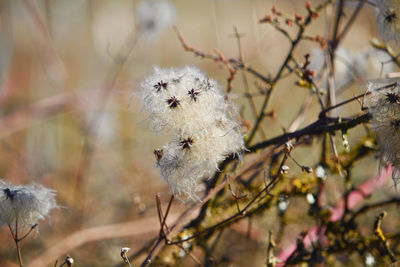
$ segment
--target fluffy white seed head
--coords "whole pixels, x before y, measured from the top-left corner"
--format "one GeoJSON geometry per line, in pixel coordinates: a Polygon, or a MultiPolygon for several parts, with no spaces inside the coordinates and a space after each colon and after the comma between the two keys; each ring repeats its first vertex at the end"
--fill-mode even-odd
{"type": "Polygon", "coordinates": [[[379,120],[384,120],[390,118],[396,117],[399,110],[400,98],[400,82],[396,79],[383,79],[379,80],[368,82],[368,91],[372,93],[367,99],[367,105],[373,117],[379,120]]]}
{"type": "Polygon", "coordinates": [[[163,177],[169,184],[173,193],[179,195],[184,195],[190,198],[196,199],[195,195],[198,190],[198,184],[200,179],[205,178],[209,178],[218,168],[218,164],[228,156],[234,153],[240,153],[244,148],[243,141],[243,137],[240,132],[240,129],[236,123],[233,122],[229,125],[211,125],[203,130],[189,133],[182,133],[176,137],[162,148],[163,154],[158,163],[163,177]]]}
{"type": "Polygon", "coordinates": [[[217,82],[207,78],[204,73],[194,67],[186,67],[181,69],[167,69],[155,68],[153,73],[141,83],[141,93],[144,109],[148,116],[151,127],[158,132],[167,130],[171,135],[171,140],[162,149],[155,152],[162,177],[166,180],[174,194],[183,195],[192,199],[197,199],[196,194],[199,189],[198,184],[200,179],[210,177],[218,168],[218,164],[228,156],[234,154],[240,154],[244,149],[243,137],[240,130],[240,126],[235,119],[237,111],[233,103],[225,98],[217,82]]]}
{"type": "Polygon", "coordinates": [[[213,80],[207,78],[199,69],[190,66],[180,69],[176,69],[172,68],[168,69],[154,68],[154,73],[144,80],[141,84],[141,96],[144,109],[149,116],[151,128],[157,131],[165,129],[178,129],[184,131],[201,129],[214,121],[216,116],[222,116],[225,112],[224,111],[230,108],[228,103],[224,98],[217,83],[213,80]]]}
{"type": "Polygon", "coordinates": [[[400,2],[397,0],[377,0],[376,17],[378,28],[379,33],[382,38],[387,41],[393,40],[398,42],[400,39],[400,2]]]}
{"type": "Polygon", "coordinates": [[[137,21],[140,32],[148,41],[154,41],[163,30],[174,22],[176,18],[176,12],[175,8],[169,1],[159,0],[155,0],[151,1],[144,1],[140,2],[137,6],[136,13],[137,21]]]}
{"type": "Polygon", "coordinates": [[[14,231],[17,223],[19,230],[26,228],[29,228],[38,223],[38,221],[44,219],[52,209],[57,207],[55,199],[55,192],[41,185],[33,183],[28,185],[12,185],[0,179],[0,225],[9,225],[14,231]]]}
{"type": "Polygon", "coordinates": [[[374,131],[378,142],[378,146],[381,153],[382,161],[386,161],[391,163],[395,169],[393,173],[393,179],[396,185],[399,180],[397,173],[400,168],[400,84],[394,80],[384,80],[380,82],[370,83],[368,88],[371,92],[371,96],[368,102],[369,109],[373,117],[371,121],[371,127],[374,131]]]}

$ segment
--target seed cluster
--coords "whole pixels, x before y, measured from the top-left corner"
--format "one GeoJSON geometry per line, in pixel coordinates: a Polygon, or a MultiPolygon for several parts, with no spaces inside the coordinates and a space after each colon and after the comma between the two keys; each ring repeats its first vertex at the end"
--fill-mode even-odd
{"type": "Polygon", "coordinates": [[[153,73],[141,83],[141,95],[144,109],[148,116],[150,127],[157,132],[165,132],[171,134],[171,140],[163,148],[154,151],[162,176],[169,184],[172,192],[177,195],[182,195],[190,199],[197,199],[196,192],[200,191],[198,184],[200,179],[210,177],[217,169],[219,163],[231,154],[239,154],[244,148],[243,137],[240,130],[240,126],[235,119],[237,112],[233,104],[224,97],[217,82],[208,78],[198,69],[190,66],[180,69],[167,69],[155,68],[153,73]]]}
{"type": "Polygon", "coordinates": [[[400,169],[400,85],[395,79],[385,80],[372,82],[368,85],[371,92],[371,97],[368,104],[370,112],[373,117],[371,121],[371,126],[375,133],[378,142],[378,146],[381,152],[382,157],[382,161],[390,162],[394,166],[393,179],[396,185],[398,183],[400,178],[397,174],[400,169]]]}
{"type": "Polygon", "coordinates": [[[53,208],[57,207],[54,191],[41,185],[32,183],[32,184],[22,186],[10,184],[0,179],[0,226],[7,225],[11,227],[14,232],[18,226],[18,230],[25,230],[38,223],[38,221],[45,218],[53,208]]]}
{"type": "Polygon", "coordinates": [[[378,28],[379,33],[385,41],[391,41],[389,40],[400,41],[400,2],[397,0],[377,0],[376,17],[378,28]]]}

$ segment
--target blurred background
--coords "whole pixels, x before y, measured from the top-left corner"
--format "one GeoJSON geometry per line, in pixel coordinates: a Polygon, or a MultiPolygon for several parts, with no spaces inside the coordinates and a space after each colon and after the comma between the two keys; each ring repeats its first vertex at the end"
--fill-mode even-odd
{"type": "MultiPolygon", "coordinates": [[[[52,212],[50,219],[40,223],[40,234],[31,236],[22,242],[22,254],[27,266],[46,251],[57,246],[66,250],[51,255],[60,261],[68,254],[74,258],[77,266],[115,266],[122,262],[119,253],[121,247],[139,248],[158,234],[159,227],[155,203],[155,194],[160,193],[162,202],[166,203],[170,197],[169,189],[156,168],[153,150],[162,146],[168,137],[156,134],[147,128],[147,123],[138,95],[140,81],[152,72],[152,66],[179,67],[189,64],[201,68],[210,77],[218,80],[224,90],[229,72],[222,66],[184,51],[171,25],[176,25],[189,44],[205,52],[212,52],[216,47],[228,58],[238,58],[239,52],[234,26],[240,34],[244,62],[267,76],[274,74],[286,55],[290,43],[270,25],[258,23],[259,19],[270,13],[273,4],[289,14],[305,14],[304,1],[290,0],[204,0],[169,1],[175,10],[174,20],[155,36],[147,36],[145,32],[137,27],[138,0],[0,0],[0,177],[12,183],[21,184],[36,182],[56,190],[59,209],[52,212]],[[80,234],[71,241],[71,235],[85,229],[93,229],[92,237],[78,241],[80,234]],[[108,229],[95,228],[119,223],[132,223],[108,229]]],[[[215,254],[227,258],[220,266],[263,266],[269,229],[275,229],[276,210],[261,216],[253,223],[258,238],[246,239],[246,225],[227,230],[215,254]]],[[[263,128],[268,138],[280,134],[290,125],[309,93],[306,89],[295,87],[296,78],[290,77],[280,83],[274,93],[268,111],[274,111],[276,116],[264,120],[263,128]]],[[[371,37],[377,36],[372,7],[366,6],[342,44],[352,58],[369,49],[371,37]]],[[[372,60],[368,68],[369,74],[351,74],[351,84],[337,96],[342,100],[365,91],[365,80],[382,77],[380,60],[372,60]]],[[[283,235],[291,242],[311,221],[297,219],[302,209],[306,209],[307,203],[301,201],[288,205],[292,212],[287,221],[296,225],[283,235]]],[[[239,72],[234,82],[233,97],[241,109],[241,120],[253,123],[254,119],[244,94],[243,76],[239,72]]],[[[0,266],[16,266],[15,248],[10,236],[5,227],[0,233],[0,266]]],[[[376,157],[370,156],[357,165],[354,177],[356,184],[377,173],[378,165],[376,157]]],[[[321,151],[315,147],[295,149],[296,158],[304,164],[314,165],[321,151]]],[[[312,63],[322,60],[318,54],[319,45],[314,42],[304,42],[295,53],[301,63],[305,53],[312,53],[312,63]]],[[[328,8],[308,30],[309,34],[326,36],[327,18],[332,11],[328,8]]],[[[342,189],[334,179],[343,179],[332,175],[328,180],[328,187],[338,191],[329,198],[333,206],[342,189]]],[[[304,120],[298,127],[304,126],[317,118],[319,109],[317,105],[308,108],[304,120]]],[[[395,192],[389,184],[375,194],[374,200],[395,192]]],[[[357,102],[342,110],[343,114],[353,114],[361,108],[357,102]]],[[[175,201],[171,216],[186,208],[187,203],[175,201]]],[[[350,135],[350,145],[360,139],[362,130],[353,130],[350,135]]],[[[257,95],[259,84],[249,75],[250,90],[257,95]]],[[[260,106],[262,98],[255,97],[256,105],[260,106]]],[[[392,218],[393,224],[386,227],[396,227],[396,218],[392,218]]],[[[184,266],[195,264],[188,259],[184,266]]],[[[355,69],[342,71],[347,75],[355,69]]],[[[314,5],[323,1],[310,1],[314,5]]],[[[350,4],[348,10],[354,9],[354,5],[350,4]]]]}

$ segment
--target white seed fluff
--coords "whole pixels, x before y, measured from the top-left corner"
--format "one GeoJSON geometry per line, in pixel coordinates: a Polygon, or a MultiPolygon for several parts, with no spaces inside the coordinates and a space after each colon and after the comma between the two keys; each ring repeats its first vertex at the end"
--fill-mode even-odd
{"type": "Polygon", "coordinates": [[[400,1],[396,0],[377,0],[376,19],[380,36],[386,41],[394,40],[395,41],[400,41],[400,1]]]}
{"type": "Polygon", "coordinates": [[[169,1],[159,0],[155,0],[151,1],[143,1],[137,4],[136,13],[137,23],[141,34],[149,41],[153,41],[160,35],[163,30],[174,22],[176,18],[176,12],[175,8],[169,1]]]}
{"type": "Polygon", "coordinates": [[[400,85],[396,80],[390,79],[392,80],[382,80],[379,82],[371,82],[368,87],[368,90],[372,93],[368,104],[371,115],[372,113],[371,127],[374,131],[378,142],[378,147],[381,153],[381,157],[382,161],[390,162],[394,168],[392,176],[394,182],[397,184],[399,180],[398,173],[400,169],[400,85]],[[387,86],[393,84],[393,86],[387,86]]]}
{"type": "Polygon", "coordinates": [[[38,184],[32,183],[28,185],[12,185],[0,179],[0,225],[8,225],[14,230],[18,224],[18,230],[21,230],[25,228],[29,228],[38,223],[38,221],[44,219],[52,209],[57,207],[55,199],[55,192],[52,190],[38,184]]]}
{"type": "Polygon", "coordinates": [[[165,131],[171,133],[171,139],[157,154],[159,168],[163,177],[169,185],[173,194],[185,196],[192,199],[197,199],[196,194],[199,190],[198,184],[200,179],[210,177],[218,168],[218,164],[228,156],[234,154],[240,154],[244,149],[243,137],[240,130],[240,126],[235,119],[237,111],[234,105],[224,97],[218,83],[208,78],[197,68],[188,66],[180,69],[167,69],[155,68],[154,73],[145,79],[141,84],[141,96],[144,109],[148,116],[150,125],[156,132],[165,131]]]}
{"type": "Polygon", "coordinates": [[[168,69],[154,68],[154,73],[144,80],[141,84],[141,93],[143,106],[150,119],[151,126],[156,132],[165,129],[179,129],[185,131],[193,131],[197,129],[203,129],[211,123],[215,121],[216,116],[223,117],[226,111],[231,108],[228,102],[224,98],[217,83],[209,79],[200,71],[194,67],[187,67],[180,69],[168,69]]]}

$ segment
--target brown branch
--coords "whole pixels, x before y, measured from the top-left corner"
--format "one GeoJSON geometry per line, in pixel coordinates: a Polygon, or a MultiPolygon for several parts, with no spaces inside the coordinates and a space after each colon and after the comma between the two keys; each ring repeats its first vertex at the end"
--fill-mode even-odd
{"type": "Polygon", "coordinates": [[[304,128],[294,132],[281,135],[259,143],[247,148],[250,153],[267,147],[273,145],[281,145],[292,139],[298,138],[309,135],[309,136],[318,135],[325,133],[332,132],[339,130],[347,130],[357,126],[357,125],[368,122],[372,117],[369,113],[365,113],[365,114],[358,116],[346,121],[339,123],[334,123],[327,121],[323,118],[318,119],[316,122],[312,123],[304,128]]]}
{"type": "MultiPolygon", "coordinates": [[[[220,62],[220,58],[218,56],[211,54],[202,52],[202,51],[188,44],[181,33],[177,28],[178,27],[174,27],[174,29],[181,44],[185,51],[191,52],[195,54],[195,56],[198,56],[202,58],[205,58],[213,60],[216,62],[220,62]]],[[[238,68],[242,69],[252,74],[261,80],[266,83],[270,83],[270,80],[259,72],[255,70],[249,66],[246,66],[241,62],[236,59],[229,58],[231,59],[227,59],[229,63],[234,65],[237,69],[238,68]]]]}
{"type": "Polygon", "coordinates": [[[199,50],[194,47],[189,45],[185,40],[183,36],[176,26],[172,27],[175,31],[179,40],[180,40],[181,44],[186,51],[191,52],[195,54],[195,56],[198,56],[202,58],[206,58],[211,59],[217,62],[220,60],[217,56],[211,54],[205,53],[200,50],[199,50]]]}
{"type": "Polygon", "coordinates": [[[27,237],[38,225],[39,224],[35,224],[31,226],[31,227],[25,235],[20,238],[18,238],[18,241],[21,241],[27,237]]]}
{"type": "Polygon", "coordinates": [[[151,259],[154,252],[162,240],[166,240],[167,243],[168,241],[166,234],[167,235],[164,230],[164,226],[166,225],[166,220],[170,210],[170,208],[174,198],[174,195],[172,195],[168,204],[167,211],[166,209],[165,215],[162,215],[162,212],[160,200],[158,195],[156,195],[157,199],[157,202],[158,216],[160,220],[160,230],[158,239],[155,242],[152,248],[148,254],[145,260],[142,262],[141,267],[144,267],[151,263],[151,259]]]}
{"type": "Polygon", "coordinates": [[[224,64],[229,71],[230,72],[230,76],[227,79],[227,84],[228,82],[227,89],[227,96],[225,97],[228,97],[228,95],[232,90],[233,87],[232,82],[235,76],[236,72],[236,71],[229,62],[224,56],[220,50],[216,48],[214,48],[215,53],[218,55],[218,59],[224,64]]]}
{"type": "MultiPolygon", "coordinates": [[[[291,46],[289,50],[285,59],[281,65],[278,71],[270,84],[271,86],[270,91],[269,89],[269,94],[265,97],[263,105],[261,108],[254,127],[247,140],[245,145],[249,145],[254,137],[257,130],[258,130],[259,126],[265,115],[265,110],[266,108],[276,83],[280,80],[284,70],[288,67],[290,71],[292,70],[288,66],[289,61],[292,60],[296,63],[294,59],[293,55],[297,46],[301,40],[304,34],[307,25],[311,23],[313,16],[314,12],[310,11],[301,27],[300,27],[294,40],[289,39],[291,43],[291,46]]],[[[317,7],[317,11],[323,8],[330,3],[328,1],[317,7]]],[[[324,107],[320,97],[318,89],[317,88],[317,94],[323,111],[324,107]]]]}
{"type": "MultiPolygon", "coordinates": [[[[202,200],[202,201],[191,207],[181,214],[170,227],[170,231],[168,235],[176,234],[180,230],[182,225],[190,219],[193,219],[193,215],[194,215],[211,199],[216,195],[223,189],[231,182],[235,180],[248,170],[252,168],[261,162],[265,160],[265,158],[275,151],[272,149],[267,151],[262,154],[256,159],[250,163],[245,167],[244,167],[233,176],[219,184],[216,187],[212,188],[202,200]]],[[[158,238],[152,247],[152,253],[155,254],[158,249],[162,239],[158,238]]],[[[169,244],[173,244],[170,241],[169,244]]],[[[148,259],[151,260],[151,258],[148,259]]]]}
{"type": "MultiPolygon", "coordinates": [[[[198,232],[187,238],[176,241],[171,241],[167,244],[179,244],[185,242],[209,232],[214,230],[219,229],[226,224],[230,224],[236,221],[240,218],[244,218],[252,206],[257,200],[257,204],[265,197],[269,195],[270,190],[272,190],[277,183],[278,178],[282,171],[283,166],[288,158],[288,154],[287,156],[286,152],[281,162],[276,175],[272,177],[270,182],[249,201],[245,207],[233,215],[211,226],[210,226],[203,230],[198,232]]],[[[230,182],[228,179],[228,183],[230,182]]]]}

